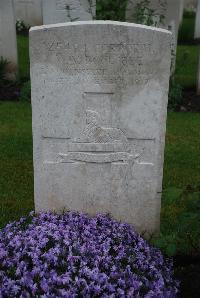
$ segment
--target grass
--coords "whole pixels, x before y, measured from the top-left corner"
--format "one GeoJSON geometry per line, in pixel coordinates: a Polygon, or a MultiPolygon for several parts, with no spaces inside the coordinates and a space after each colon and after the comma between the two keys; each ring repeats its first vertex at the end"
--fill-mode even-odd
{"type": "MultiPolygon", "coordinates": [[[[34,208],[33,201],[33,175],[32,152],[31,114],[31,107],[29,103],[23,102],[0,102],[0,154],[1,158],[0,167],[0,228],[10,221],[17,219],[26,214],[34,208]]],[[[168,116],[164,172],[163,188],[174,187],[172,186],[183,188],[190,183],[194,187],[199,184],[200,157],[199,153],[200,145],[200,118],[199,114],[193,113],[180,113],[170,112],[168,116]]]]}
{"type": "Polygon", "coordinates": [[[194,38],[195,20],[195,14],[191,12],[184,13],[184,14],[182,23],[179,29],[178,42],[180,44],[188,44],[194,42],[194,38]]]}
{"type": "Polygon", "coordinates": [[[168,116],[167,126],[166,143],[165,152],[164,175],[163,184],[164,188],[173,186],[183,188],[188,185],[195,186],[200,186],[200,153],[200,114],[196,113],[182,113],[170,112],[168,116]]]}
{"type": "Polygon", "coordinates": [[[33,209],[33,176],[32,153],[31,121],[31,113],[30,104],[26,103],[0,102],[0,154],[1,158],[0,167],[0,227],[1,227],[11,220],[14,220],[27,213],[33,209]]]}
{"type": "Polygon", "coordinates": [[[194,45],[194,36],[195,18],[195,14],[191,12],[185,12],[182,23],[179,30],[178,43],[177,49],[176,64],[175,78],[176,82],[180,84],[184,89],[196,89],[197,77],[199,59],[200,51],[200,45],[194,45]]]}
{"type": "Polygon", "coordinates": [[[200,45],[189,45],[191,46],[185,45],[180,45],[177,47],[176,68],[175,75],[175,79],[180,85],[186,89],[191,89],[195,88],[196,90],[197,77],[198,65],[199,61],[200,49],[200,45]]]}
{"type": "Polygon", "coordinates": [[[29,68],[30,70],[29,53],[29,40],[27,36],[19,35],[17,35],[18,56],[19,71],[19,75],[21,80],[26,80],[30,77],[29,68]]]}

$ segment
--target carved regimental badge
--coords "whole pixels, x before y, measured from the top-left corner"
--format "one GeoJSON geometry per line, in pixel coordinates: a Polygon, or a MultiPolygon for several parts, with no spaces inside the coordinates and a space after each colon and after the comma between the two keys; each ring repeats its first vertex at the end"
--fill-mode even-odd
{"type": "Polygon", "coordinates": [[[69,144],[69,151],[67,154],[63,153],[59,153],[60,162],[65,163],[71,163],[79,161],[79,162],[104,163],[119,162],[128,163],[132,164],[134,160],[138,157],[138,155],[134,156],[130,153],[130,150],[128,140],[124,132],[118,128],[108,127],[101,126],[101,122],[100,115],[98,112],[91,110],[86,110],[86,124],[79,138],[74,140],[73,142],[69,144]]]}

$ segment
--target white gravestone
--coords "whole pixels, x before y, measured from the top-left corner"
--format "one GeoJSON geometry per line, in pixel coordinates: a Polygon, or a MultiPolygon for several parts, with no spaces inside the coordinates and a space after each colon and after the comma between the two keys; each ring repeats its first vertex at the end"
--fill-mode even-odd
{"type": "Polygon", "coordinates": [[[18,20],[18,19],[24,21],[24,22],[28,27],[28,25],[32,26],[41,25],[43,24],[42,13],[42,0],[14,0],[15,15],[15,19],[18,20]]]}
{"type": "Polygon", "coordinates": [[[43,24],[50,24],[67,22],[82,21],[92,20],[95,17],[96,13],[96,0],[43,0],[43,24]]]}
{"type": "MultiPolygon", "coordinates": [[[[154,21],[154,25],[156,25],[156,27],[159,27],[167,29],[171,31],[173,35],[173,41],[171,45],[173,55],[172,56],[172,73],[174,72],[175,68],[176,49],[177,45],[178,31],[180,23],[182,19],[183,11],[183,0],[150,0],[149,5],[148,7],[153,10],[153,14],[152,19],[154,21]],[[164,18],[160,23],[160,16],[164,16],[164,18]]],[[[131,22],[135,22],[136,20],[135,13],[136,13],[135,9],[137,4],[141,2],[140,0],[128,0],[127,8],[126,13],[126,17],[127,21],[131,22]]]]}
{"type": "Polygon", "coordinates": [[[197,5],[197,1],[199,0],[184,0],[184,9],[187,11],[196,11],[197,5]]]}
{"type": "Polygon", "coordinates": [[[160,202],[162,183],[163,160],[170,66],[170,49],[171,33],[165,30],[134,24],[106,21],[87,21],[37,27],[30,29],[30,40],[33,125],[35,194],[35,205],[36,211],[45,210],[60,210],[64,209],[82,211],[90,214],[101,213],[111,213],[114,218],[134,224],[138,231],[155,232],[159,230],[160,202]]]}
{"type": "Polygon", "coordinates": [[[9,64],[7,69],[9,77],[13,78],[13,76],[17,71],[17,48],[16,37],[16,33],[13,9],[13,1],[11,0],[0,0],[0,57],[4,57],[3,58],[8,60],[9,64]]]}
{"type": "Polygon", "coordinates": [[[198,0],[197,10],[196,13],[195,28],[195,37],[196,39],[200,39],[200,0],[198,0]]]}
{"type": "Polygon", "coordinates": [[[179,12],[179,24],[181,24],[183,19],[184,9],[184,0],[182,0],[180,1],[179,12]]]}

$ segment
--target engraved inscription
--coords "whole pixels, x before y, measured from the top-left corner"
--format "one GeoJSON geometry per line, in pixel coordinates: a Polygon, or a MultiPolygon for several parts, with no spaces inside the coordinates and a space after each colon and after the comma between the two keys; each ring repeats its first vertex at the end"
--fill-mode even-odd
{"type": "Polygon", "coordinates": [[[123,57],[130,57],[141,58],[145,55],[151,54],[151,55],[155,54],[156,50],[150,43],[122,44],[124,43],[114,44],[99,44],[89,45],[85,43],[79,44],[70,44],[69,42],[61,40],[54,40],[49,42],[43,41],[46,47],[49,52],[57,52],[61,51],[67,54],[71,54],[74,58],[77,53],[85,56],[91,62],[98,58],[98,56],[104,56],[110,59],[114,56],[123,57]]]}
{"type": "Polygon", "coordinates": [[[125,152],[105,153],[100,153],[92,152],[88,153],[82,152],[71,152],[68,154],[64,154],[60,153],[59,156],[61,157],[60,162],[63,163],[68,163],[78,161],[94,163],[103,163],[122,162],[128,162],[130,159],[131,155],[125,152]]]}
{"type": "Polygon", "coordinates": [[[154,163],[155,139],[143,139],[135,138],[130,136],[127,138],[129,145],[128,147],[130,150],[125,151],[125,147],[123,143],[118,142],[114,143],[78,143],[72,142],[72,139],[63,137],[60,138],[51,136],[42,137],[44,159],[44,163],[60,163],[62,154],[64,155],[74,153],[94,153],[98,154],[103,153],[116,153],[120,152],[125,153],[127,152],[135,157],[135,161],[140,165],[153,165],[154,163]],[[61,153],[61,156],[58,154],[61,153]]]}
{"type": "Polygon", "coordinates": [[[120,66],[126,66],[131,70],[130,66],[134,66],[137,65],[141,67],[144,68],[142,61],[143,57],[149,56],[153,56],[156,54],[156,50],[150,43],[144,44],[113,44],[114,45],[106,44],[99,44],[93,45],[83,44],[79,44],[71,45],[68,41],[67,43],[61,40],[62,41],[52,41],[48,43],[44,40],[45,47],[49,53],[56,53],[56,56],[59,62],[65,62],[65,67],[71,69],[84,70],[85,68],[96,69],[95,66],[102,64],[106,66],[108,62],[111,66],[117,62],[120,63],[120,66]]]}
{"type": "MultiPolygon", "coordinates": [[[[157,54],[155,46],[149,43],[133,44],[97,44],[91,45],[83,43],[84,44],[71,44],[68,42],[61,40],[53,40],[48,42],[44,41],[45,47],[48,53],[47,55],[52,57],[56,64],[64,75],[66,73],[68,79],[73,79],[74,83],[82,81],[88,81],[92,77],[93,81],[98,84],[101,83],[105,83],[125,85],[130,84],[146,84],[154,74],[151,65],[153,59],[148,59],[149,68],[144,60],[150,57],[155,58],[157,54]]],[[[65,80],[64,77],[59,80],[65,80]]],[[[48,74],[49,78],[52,74],[48,74]]]]}

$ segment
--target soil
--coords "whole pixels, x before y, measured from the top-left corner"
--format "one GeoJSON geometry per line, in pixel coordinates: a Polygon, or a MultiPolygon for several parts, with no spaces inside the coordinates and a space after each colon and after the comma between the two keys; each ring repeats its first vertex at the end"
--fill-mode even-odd
{"type": "Polygon", "coordinates": [[[7,82],[1,87],[0,85],[0,100],[3,101],[17,101],[19,100],[20,92],[20,86],[17,84],[13,82],[7,82]]]}
{"type": "Polygon", "coordinates": [[[22,30],[17,32],[18,35],[27,36],[29,35],[29,29],[31,28],[26,28],[22,29],[22,30]]]}
{"type": "Polygon", "coordinates": [[[175,273],[176,279],[180,281],[180,291],[178,295],[178,298],[199,298],[200,296],[200,256],[195,257],[191,256],[175,256],[174,261],[175,273]]]}
{"type": "Polygon", "coordinates": [[[179,40],[178,38],[178,45],[188,45],[186,46],[191,45],[200,45],[200,39],[186,39],[184,40],[180,38],[179,40]]]}
{"type": "Polygon", "coordinates": [[[198,95],[196,94],[196,90],[192,89],[188,89],[190,90],[183,90],[183,103],[178,109],[178,111],[183,111],[181,112],[187,111],[196,112],[200,112],[200,95],[198,95]]]}

